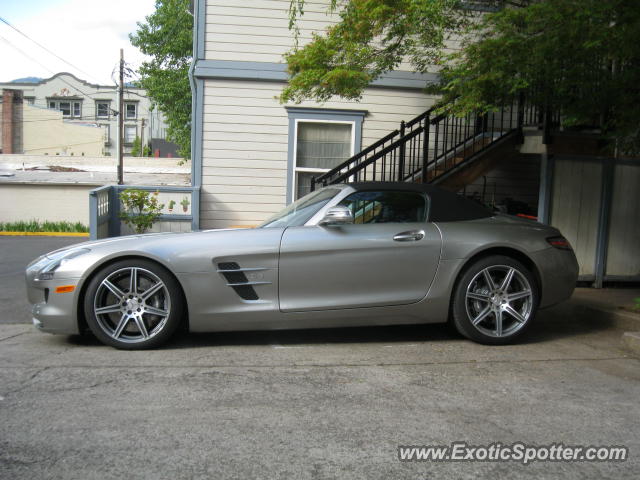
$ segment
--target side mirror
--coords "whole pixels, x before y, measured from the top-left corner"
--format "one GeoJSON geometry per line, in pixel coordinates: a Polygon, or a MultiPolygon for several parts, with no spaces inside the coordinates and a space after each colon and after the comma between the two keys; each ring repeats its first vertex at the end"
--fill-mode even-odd
{"type": "Polygon", "coordinates": [[[353,215],[351,211],[348,207],[344,206],[335,206],[328,209],[325,215],[319,223],[320,226],[337,226],[350,224],[354,224],[354,219],[353,215]]]}

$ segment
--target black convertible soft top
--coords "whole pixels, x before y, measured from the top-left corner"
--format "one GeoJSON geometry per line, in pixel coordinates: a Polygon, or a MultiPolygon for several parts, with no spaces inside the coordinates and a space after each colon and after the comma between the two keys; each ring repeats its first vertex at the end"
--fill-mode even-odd
{"type": "Polygon", "coordinates": [[[430,199],[429,221],[434,222],[447,222],[471,220],[490,217],[495,215],[491,210],[474,201],[457,194],[430,184],[426,184],[402,182],[356,182],[347,184],[359,191],[380,190],[409,191],[422,192],[427,194],[430,199]]]}

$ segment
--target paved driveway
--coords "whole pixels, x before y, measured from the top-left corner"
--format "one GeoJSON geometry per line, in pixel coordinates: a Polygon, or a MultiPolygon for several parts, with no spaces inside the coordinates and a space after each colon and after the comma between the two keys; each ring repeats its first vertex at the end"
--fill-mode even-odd
{"type": "Polygon", "coordinates": [[[0,236],[0,323],[31,323],[30,307],[26,299],[26,290],[24,278],[24,271],[28,263],[44,253],[87,240],[87,237],[51,237],[29,236],[0,236]]]}
{"type": "Polygon", "coordinates": [[[559,310],[542,314],[527,342],[516,346],[486,347],[462,340],[442,326],[375,328],[322,331],[186,335],[161,350],[138,352],[118,351],[85,339],[41,334],[28,325],[0,325],[0,478],[17,479],[49,478],[82,479],[158,478],[245,479],[457,479],[498,478],[635,479],[640,468],[640,362],[619,349],[620,334],[603,320],[559,310]],[[402,463],[397,460],[397,445],[443,445],[462,440],[475,445],[504,444],[627,445],[632,458],[624,463],[454,463],[436,462],[402,463]]]}

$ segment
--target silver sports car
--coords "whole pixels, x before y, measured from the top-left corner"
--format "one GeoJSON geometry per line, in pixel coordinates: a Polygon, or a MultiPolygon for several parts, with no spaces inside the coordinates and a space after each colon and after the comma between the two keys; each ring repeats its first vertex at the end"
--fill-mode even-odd
{"type": "Polygon", "coordinates": [[[325,187],[298,200],[256,228],[127,236],[80,244],[39,257],[27,267],[26,278],[35,327],[47,333],[75,334],[90,330],[103,343],[127,350],[154,347],[166,341],[181,324],[192,332],[307,328],[452,322],[462,335],[485,344],[502,344],[513,341],[533,322],[537,309],[563,301],[572,295],[579,268],[570,245],[557,229],[532,221],[495,213],[456,194],[429,185],[368,182],[325,187]]]}

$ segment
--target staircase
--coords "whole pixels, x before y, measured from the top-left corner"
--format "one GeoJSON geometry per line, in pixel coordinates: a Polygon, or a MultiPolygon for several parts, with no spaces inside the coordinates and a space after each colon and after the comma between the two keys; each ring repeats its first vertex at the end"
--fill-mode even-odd
{"type": "Polygon", "coordinates": [[[458,191],[493,167],[500,160],[518,153],[516,147],[523,142],[523,127],[548,125],[551,117],[543,114],[541,109],[526,102],[523,95],[518,100],[514,100],[499,111],[486,114],[472,113],[459,117],[446,113],[437,115],[433,107],[406,123],[402,121],[400,127],[326,173],[312,179],[311,189],[332,184],[359,181],[398,181],[436,184],[451,190],[458,191]]]}

